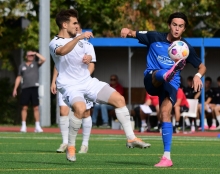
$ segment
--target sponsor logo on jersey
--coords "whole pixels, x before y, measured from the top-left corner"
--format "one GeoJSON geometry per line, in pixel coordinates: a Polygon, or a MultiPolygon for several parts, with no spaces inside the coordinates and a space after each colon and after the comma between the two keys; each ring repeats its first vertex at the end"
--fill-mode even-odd
{"type": "Polygon", "coordinates": [[[27,69],[24,65],[22,68],[22,71],[25,71],[27,69]]]}
{"type": "Polygon", "coordinates": [[[157,60],[162,63],[168,65],[173,65],[174,63],[175,62],[168,57],[162,55],[158,55],[157,60]]]}
{"type": "Polygon", "coordinates": [[[80,40],[78,43],[78,45],[82,48],[83,48],[83,44],[80,40]]]}
{"type": "Polygon", "coordinates": [[[144,34],[145,34],[149,31],[139,31],[139,33],[144,34]]]}
{"type": "Polygon", "coordinates": [[[164,47],[162,45],[156,44],[156,47],[164,47]]]}

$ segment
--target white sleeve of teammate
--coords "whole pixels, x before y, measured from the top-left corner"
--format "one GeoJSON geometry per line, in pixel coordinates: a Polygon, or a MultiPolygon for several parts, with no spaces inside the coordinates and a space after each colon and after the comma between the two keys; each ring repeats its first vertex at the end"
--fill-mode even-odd
{"type": "Polygon", "coordinates": [[[85,52],[87,55],[91,55],[92,57],[91,63],[92,62],[96,62],[96,57],[93,45],[91,43],[87,42],[85,42],[85,52]]]}

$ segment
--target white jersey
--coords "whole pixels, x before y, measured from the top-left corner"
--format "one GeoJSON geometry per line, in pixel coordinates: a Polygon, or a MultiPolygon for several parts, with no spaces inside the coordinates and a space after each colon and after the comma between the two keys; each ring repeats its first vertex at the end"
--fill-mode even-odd
{"type": "Polygon", "coordinates": [[[93,56],[92,57],[92,61],[90,62],[96,62],[96,57],[93,45],[87,41],[83,40],[78,41],[78,42],[75,46],[72,51],[65,55],[64,56],[56,55],[56,49],[59,47],[63,46],[74,39],[75,38],[63,38],[56,36],[51,41],[49,45],[50,51],[50,53],[54,61],[55,65],[56,68],[58,72],[58,76],[56,80],[57,87],[59,90],[59,88],[71,86],[75,84],[79,84],[84,83],[87,79],[91,78],[90,73],[88,69],[88,65],[82,62],[83,58],[85,54],[93,56]]]}

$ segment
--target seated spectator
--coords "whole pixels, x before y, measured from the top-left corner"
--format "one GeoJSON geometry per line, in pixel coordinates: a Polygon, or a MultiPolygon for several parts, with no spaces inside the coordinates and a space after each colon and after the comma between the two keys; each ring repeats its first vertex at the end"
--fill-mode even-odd
{"type": "MultiPolygon", "coordinates": [[[[102,120],[103,124],[99,127],[107,128],[111,127],[109,126],[108,113],[109,110],[113,110],[115,108],[111,105],[105,104],[95,104],[93,109],[92,120],[93,126],[96,126],[97,124],[97,119],[99,111],[100,109],[101,111],[102,120]]],[[[110,86],[112,87],[118,92],[122,95],[124,95],[124,91],[122,86],[119,84],[118,80],[118,76],[116,75],[111,75],[110,78],[110,86]]]]}
{"type": "MultiPolygon", "coordinates": [[[[213,116],[212,111],[213,106],[214,108],[214,94],[212,89],[211,88],[212,79],[210,77],[206,77],[205,80],[205,109],[206,113],[205,111],[204,125],[204,129],[206,130],[210,129],[209,128],[207,121],[206,114],[207,116],[206,112],[212,114],[213,116]]],[[[201,130],[200,123],[200,118],[202,106],[201,103],[201,99],[200,94],[201,96],[201,91],[199,92],[195,95],[195,97],[199,97],[199,103],[197,112],[196,125],[196,126],[200,128],[197,130],[201,130]]],[[[212,122],[212,126],[210,127],[211,131],[212,129],[216,128],[216,121],[213,117],[212,122]]]]}
{"type": "Polygon", "coordinates": [[[214,108],[215,115],[219,125],[217,126],[215,130],[220,130],[220,75],[217,79],[217,84],[218,86],[215,90],[215,104],[216,104],[214,108]]]}
{"type": "MultiPolygon", "coordinates": [[[[159,100],[158,96],[153,96],[149,95],[146,91],[146,96],[144,105],[146,105],[150,107],[150,108],[153,112],[155,111],[157,112],[158,124],[160,124],[159,113],[159,100]]],[[[147,130],[147,126],[146,119],[149,115],[150,114],[145,114],[142,110],[140,106],[140,111],[141,127],[140,132],[143,132],[147,130]]]]}
{"type": "MultiPolygon", "coordinates": [[[[193,83],[193,76],[188,76],[187,81],[187,85],[184,89],[183,87],[183,91],[187,99],[198,99],[199,96],[197,95],[196,97],[196,92],[195,92],[193,87],[192,89],[193,83]]],[[[191,126],[192,126],[192,130],[190,131],[194,132],[195,130],[195,125],[194,127],[195,123],[195,119],[193,118],[190,119],[192,124],[190,126],[190,122],[188,117],[185,118],[186,127],[189,128],[191,126]]]]}
{"type": "Polygon", "coordinates": [[[194,99],[196,92],[195,94],[193,87],[192,89],[193,80],[193,76],[189,76],[187,79],[187,85],[184,89],[183,87],[183,91],[187,99],[194,99]]]}
{"type": "Polygon", "coordinates": [[[182,89],[180,87],[177,92],[177,100],[174,106],[173,113],[174,111],[176,121],[175,124],[173,132],[176,133],[178,128],[179,130],[180,128],[179,122],[180,120],[180,114],[183,112],[188,112],[189,110],[189,105],[185,95],[182,89]]]}

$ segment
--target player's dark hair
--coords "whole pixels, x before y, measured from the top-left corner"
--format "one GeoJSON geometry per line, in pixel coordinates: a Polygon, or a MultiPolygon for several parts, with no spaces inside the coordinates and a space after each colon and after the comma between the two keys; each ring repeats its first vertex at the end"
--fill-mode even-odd
{"type": "Polygon", "coordinates": [[[220,75],[217,79],[218,82],[220,82],[220,75]]]}
{"type": "Polygon", "coordinates": [[[185,22],[185,27],[189,26],[188,25],[188,21],[187,17],[184,13],[180,12],[174,12],[176,13],[172,13],[169,17],[167,23],[170,25],[173,19],[176,18],[180,18],[184,20],[185,22]]]}
{"type": "Polygon", "coordinates": [[[208,81],[212,83],[212,81],[211,77],[207,77],[206,76],[205,81],[208,81]]]}
{"type": "Polygon", "coordinates": [[[188,76],[187,81],[193,81],[193,76],[188,76]]]}
{"type": "Polygon", "coordinates": [[[73,9],[70,9],[66,10],[61,10],[56,16],[56,23],[60,30],[62,28],[62,24],[65,22],[69,22],[70,21],[70,17],[74,17],[78,19],[78,14],[77,10],[73,9]]]}

